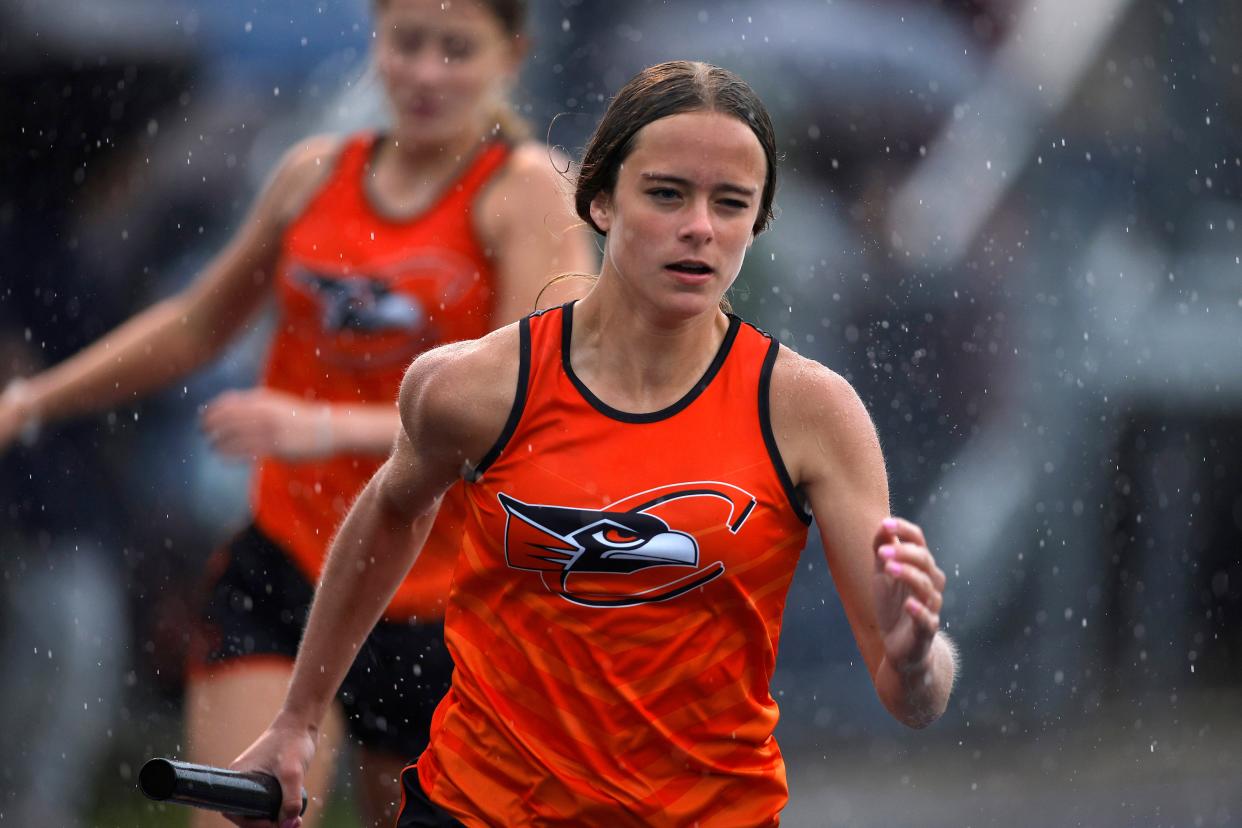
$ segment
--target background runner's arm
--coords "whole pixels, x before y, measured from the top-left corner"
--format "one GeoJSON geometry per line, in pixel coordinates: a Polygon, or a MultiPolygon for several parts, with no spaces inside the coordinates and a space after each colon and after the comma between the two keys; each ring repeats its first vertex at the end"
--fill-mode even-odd
{"type": "Polygon", "coordinates": [[[215,450],[226,456],[246,460],[263,456],[271,456],[292,461],[312,460],[343,453],[388,454],[401,424],[396,404],[330,403],[315,401],[267,388],[225,391],[211,401],[203,411],[202,426],[215,450]]]}
{"type": "MultiPolygon", "coordinates": [[[[159,388],[199,367],[218,353],[254,314],[268,294],[283,229],[293,206],[322,173],[318,161],[330,149],[322,139],[291,149],[232,240],[183,291],[148,308],[73,357],[21,384],[20,395],[6,395],[20,407],[18,429],[28,420],[50,420],[100,410],[159,388]]],[[[0,422],[0,448],[13,437],[0,422]]]]}

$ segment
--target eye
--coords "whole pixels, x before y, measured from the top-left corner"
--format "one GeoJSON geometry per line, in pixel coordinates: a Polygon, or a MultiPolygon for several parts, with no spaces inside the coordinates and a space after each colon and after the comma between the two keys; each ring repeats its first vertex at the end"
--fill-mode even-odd
{"type": "Polygon", "coordinates": [[[393,43],[395,47],[396,51],[406,56],[412,55],[421,50],[424,44],[425,37],[422,32],[406,30],[396,32],[393,38],[393,43]]]}
{"type": "Polygon", "coordinates": [[[468,38],[457,35],[452,35],[444,38],[442,42],[442,49],[447,60],[454,61],[464,61],[473,56],[477,49],[476,44],[468,38]]]}
{"type": "Polygon", "coordinates": [[[592,536],[594,540],[602,545],[617,548],[626,548],[639,545],[644,541],[640,537],[616,526],[609,526],[595,532],[592,536]]]}
{"type": "Polygon", "coordinates": [[[647,190],[647,193],[652,196],[655,200],[668,202],[675,200],[680,197],[680,193],[676,189],[667,187],[658,187],[647,190]]]}
{"type": "Polygon", "coordinates": [[[732,198],[726,198],[719,200],[719,204],[727,208],[735,210],[745,210],[750,206],[748,201],[732,198]]]}

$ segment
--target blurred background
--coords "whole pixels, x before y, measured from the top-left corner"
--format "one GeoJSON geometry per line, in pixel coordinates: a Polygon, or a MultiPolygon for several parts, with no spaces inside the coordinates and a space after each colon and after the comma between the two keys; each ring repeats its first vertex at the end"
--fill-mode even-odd
{"type": "MultiPolygon", "coordinates": [[[[799,0],[600,3],[534,0],[531,57],[516,99],[539,133],[576,155],[611,94],[638,68],[671,57],[705,59],[741,72],[772,108],[783,154],[777,222],[756,242],[732,299],[742,315],[850,379],[872,412],[888,459],[895,511],[922,523],[950,580],[943,619],[961,647],[963,667],[949,712],[927,732],[904,731],[875,700],[816,543],[806,548],[789,598],[776,683],[792,791],[786,826],[1221,826],[1242,824],[1242,379],[1242,11],[1234,2],[1103,0],[799,0]]],[[[230,234],[283,150],[305,135],[383,122],[380,90],[368,72],[369,8],[365,0],[0,0],[0,381],[54,363],[188,280],[230,234]]],[[[184,815],[140,798],[136,770],[151,755],[177,755],[189,601],[205,556],[244,521],[247,469],[214,458],[195,425],[197,407],[223,388],[251,384],[267,338],[262,327],[185,385],[100,417],[53,427],[0,458],[0,825],[133,826],[184,824],[184,815]]],[[[351,826],[349,769],[342,770],[332,826],[351,826]]]]}

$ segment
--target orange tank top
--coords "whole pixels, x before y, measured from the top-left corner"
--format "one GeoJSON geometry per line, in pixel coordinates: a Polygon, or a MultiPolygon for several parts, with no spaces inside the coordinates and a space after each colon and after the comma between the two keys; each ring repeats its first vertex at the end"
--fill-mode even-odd
{"type": "MultiPolygon", "coordinates": [[[[263,386],[315,401],[394,405],[404,371],[420,352],[443,343],[482,336],[491,331],[495,270],[473,228],[471,209],[475,198],[509,157],[510,147],[501,141],[482,145],[460,175],[427,210],[414,218],[393,218],[374,209],[365,184],[377,137],[367,134],[347,139],[326,182],[284,234],[276,275],[277,327],[264,373],[263,386]]],[[[256,525],[284,548],[311,582],[317,581],[331,537],[358,493],[384,460],[377,455],[337,455],[322,461],[294,463],[268,458],[260,463],[252,493],[256,525]]],[[[459,541],[464,499],[459,485],[446,495],[438,521],[418,562],[385,613],[391,619],[441,617],[459,541]]]]}
{"type": "Polygon", "coordinates": [[[522,320],[519,390],[504,432],[466,487],[468,517],[446,618],[446,640],[456,665],[452,687],[434,714],[430,745],[417,764],[428,796],[470,826],[775,826],[788,797],[783,759],[773,736],[779,712],[769,691],[787,592],[810,521],[777,451],[768,414],[769,377],[780,345],[736,316],[708,372],[679,402],[659,412],[633,415],[607,407],[576,377],[568,360],[573,304],[522,320]]]}

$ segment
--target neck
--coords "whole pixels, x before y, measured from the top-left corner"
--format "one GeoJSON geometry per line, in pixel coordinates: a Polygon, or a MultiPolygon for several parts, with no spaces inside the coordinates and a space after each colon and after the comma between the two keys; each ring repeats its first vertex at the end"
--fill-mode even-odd
{"type": "Polygon", "coordinates": [[[372,160],[369,189],[372,197],[382,210],[397,215],[407,215],[426,208],[439,194],[447,182],[456,177],[481,146],[483,131],[469,130],[449,140],[437,142],[412,142],[393,135],[384,137],[372,160]]]}
{"type": "Polygon", "coordinates": [[[602,400],[615,408],[633,413],[657,411],[674,403],[690,390],[703,375],[718,352],[729,325],[728,318],[716,308],[690,317],[676,317],[652,311],[626,297],[618,296],[610,281],[600,280],[586,296],[575,305],[570,358],[575,374],[602,400]]]}
{"type": "Polygon", "coordinates": [[[384,139],[377,165],[382,160],[405,172],[422,172],[439,167],[452,167],[471,156],[485,139],[490,130],[485,130],[481,121],[476,127],[436,141],[417,141],[402,137],[398,132],[389,133],[384,139]]]}

